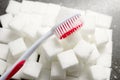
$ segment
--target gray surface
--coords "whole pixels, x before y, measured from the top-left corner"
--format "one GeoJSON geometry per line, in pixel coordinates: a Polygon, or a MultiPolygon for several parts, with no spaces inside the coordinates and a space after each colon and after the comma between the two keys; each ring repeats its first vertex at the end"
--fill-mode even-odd
{"type": "MultiPolygon", "coordinates": [[[[120,16],[120,0],[38,0],[40,1],[49,3],[47,2],[49,2],[62,5],[68,7],[79,9],[83,9],[84,10],[88,9],[98,12],[106,14],[113,16],[112,28],[113,30],[113,43],[114,41],[113,46],[113,56],[112,71],[111,80],[120,80],[120,41],[119,43],[120,39],[119,34],[120,29],[119,25],[120,27],[120,20],[119,22],[120,16]]],[[[0,0],[0,14],[4,14],[6,12],[4,11],[8,3],[8,0],[0,0]]]]}

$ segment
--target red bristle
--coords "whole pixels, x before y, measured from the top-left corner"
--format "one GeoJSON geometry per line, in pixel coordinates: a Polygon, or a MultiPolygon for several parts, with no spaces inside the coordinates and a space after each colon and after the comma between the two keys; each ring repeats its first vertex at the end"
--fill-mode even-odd
{"type": "Polygon", "coordinates": [[[70,19],[71,23],[73,23],[75,22],[71,19],[73,18],[70,19]]]}
{"type": "Polygon", "coordinates": [[[61,34],[59,30],[59,28],[58,27],[57,31],[59,35],[58,35],[60,38],[61,34]]]}
{"type": "Polygon", "coordinates": [[[74,16],[72,19],[75,23],[75,19],[76,20],[74,16]]]}
{"type": "Polygon", "coordinates": [[[68,22],[68,20],[66,23],[69,28],[70,28],[70,26],[68,22]]]}
{"type": "Polygon", "coordinates": [[[64,32],[62,28],[62,24],[58,29],[60,31],[60,35],[61,34],[64,32]]]}
{"type": "Polygon", "coordinates": [[[67,22],[65,22],[65,25],[64,23],[66,30],[67,32],[69,29],[69,25],[68,27],[67,22]]]}
{"type": "Polygon", "coordinates": [[[66,31],[68,30],[64,27],[66,27],[63,23],[62,25],[64,30],[66,31]]]}

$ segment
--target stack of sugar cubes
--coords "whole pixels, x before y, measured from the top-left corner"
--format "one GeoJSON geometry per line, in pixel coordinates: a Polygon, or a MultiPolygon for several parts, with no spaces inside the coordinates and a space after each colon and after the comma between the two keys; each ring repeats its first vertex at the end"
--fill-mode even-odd
{"type": "Polygon", "coordinates": [[[6,9],[6,14],[0,16],[0,20],[2,25],[2,28],[0,28],[0,75],[1,75],[12,66],[15,62],[33,43],[56,24],[65,19],[65,18],[77,13],[80,13],[81,17],[81,19],[83,22],[83,26],[77,31],[65,39],[61,40],[57,38],[54,36],[51,37],[47,40],[41,45],[39,47],[30,57],[20,71],[15,74],[12,78],[15,79],[19,80],[23,79],[30,80],[110,80],[111,71],[112,55],[112,31],[110,28],[112,20],[112,17],[101,13],[99,13],[89,10],[83,11],[85,10],[80,10],[69,8],[62,6],[50,3],[46,3],[33,1],[25,1],[23,0],[21,3],[13,0],[10,0],[10,1],[7,8],[6,9]]]}

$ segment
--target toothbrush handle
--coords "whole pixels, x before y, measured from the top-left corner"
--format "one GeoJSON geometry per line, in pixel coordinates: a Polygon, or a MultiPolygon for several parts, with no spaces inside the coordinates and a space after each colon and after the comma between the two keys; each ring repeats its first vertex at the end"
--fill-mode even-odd
{"type": "Polygon", "coordinates": [[[0,78],[0,80],[8,80],[17,72],[21,69],[25,62],[29,57],[36,49],[39,45],[53,34],[53,31],[51,30],[48,32],[39,39],[26,51],[16,62],[12,67],[13,68],[8,69],[0,78]]]}

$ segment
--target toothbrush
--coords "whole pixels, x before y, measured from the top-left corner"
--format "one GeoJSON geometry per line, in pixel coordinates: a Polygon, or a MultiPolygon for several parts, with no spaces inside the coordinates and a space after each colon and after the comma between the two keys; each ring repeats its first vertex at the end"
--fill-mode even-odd
{"type": "Polygon", "coordinates": [[[49,31],[34,43],[22,56],[18,59],[14,65],[3,74],[0,78],[0,80],[8,80],[20,70],[26,61],[29,57],[36,49],[40,44],[54,34],[60,39],[63,39],[70,35],[81,27],[83,24],[80,18],[80,14],[75,14],[77,15],[74,15],[66,19],[57,25],[56,25],[49,31]]]}

